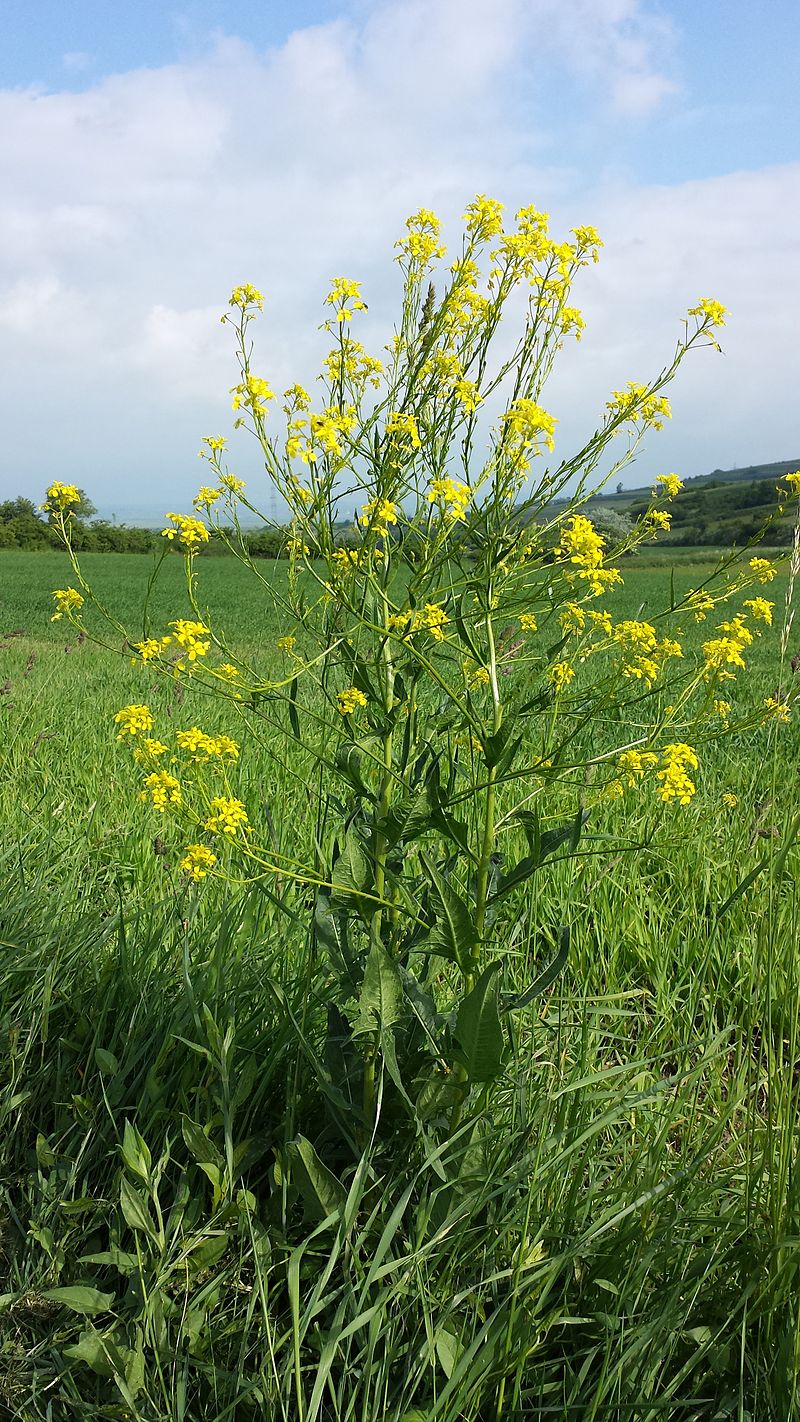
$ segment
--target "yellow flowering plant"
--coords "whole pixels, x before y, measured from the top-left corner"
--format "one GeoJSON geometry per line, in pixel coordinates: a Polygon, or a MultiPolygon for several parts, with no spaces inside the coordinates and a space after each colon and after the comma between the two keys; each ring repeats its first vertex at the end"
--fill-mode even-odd
{"type": "MultiPolygon", "coordinates": [[[[669,527],[668,504],[683,488],[675,472],[658,476],[647,510],[615,544],[595,526],[589,500],[633,458],[647,430],[659,430],[671,414],[665,391],[689,351],[716,343],[726,309],[705,297],[689,313],[673,359],[652,379],[612,392],[590,441],[574,455],[557,454],[558,420],[545,404],[546,381],[568,334],[580,338],[584,319],[569,301],[574,280],[600,253],[594,228],[576,227],[565,242],[551,237],[547,215],[528,206],[507,229],[500,202],[480,196],[466,208],[461,250],[447,269],[439,219],[426,209],[412,216],[396,248],[404,295],[396,334],[380,357],[367,352],[351,333],[366,305],[358,282],[337,276],[325,300],[324,332],[334,346],[323,358],[319,398],[295,383],[278,402],[267,380],[251,372],[252,327],[264,304],[254,286],[237,286],[223,319],[235,336],[240,376],[232,390],[235,419],[259,444],[268,483],[285,504],[288,579],[279,591],[254,570],[238,516],[259,514],[257,502],[227,465],[225,437],[206,436],[201,453],[214,478],[194,498],[196,515],[168,514],[164,555],[177,546],[184,557],[191,615],[127,643],[141,665],[217,693],[254,736],[266,724],[302,746],[314,764],[321,831],[314,862],[302,864],[275,854],[258,812],[236,780],[242,738],[187,726],[159,741],[148,706],[131,705],[118,713],[119,738],[134,745],[145,799],[175,826],[183,877],[197,891],[218,877],[279,879],[293,924],[307,912],[336,1009],[332,1019],[356,1119],[347,1129],[362,1142],[384,1122],[413,1120],[415,1131],[454,1131],[468,1108],[482,1106],[509,1062],[512,1017],[544,992],[568,957],[566,926],[553,958],[521,996],[504,990],[505,947],[517,921],[535,918],[535,880],[550,857],[576,855],[588,819],[602,822],[609,801],[647,794],[656,814],[680,813],[692,804],[702,772],[702,740],[730,733],[737,725],[725,690],[772,619],[772,602],[754,594],[713,625],[696,655],[682,634],[731,599],[770,581],[776,570],[766,558],[727,562],[717,577],[646,620],[617,615],[612,601],[624,582],[619,560],[669,527]],[[198,600],[197,555],[214,531],[280,608],[285,628],[273,660],[259,669],[237,655],[198,600]],[[512,350],[495,355],[500,320],[518,323],[512,350]],[[347,547],[339,537],[356,500],[347,547]]],[[[93,597],[71,545],[68,493],[48,491],[81,588],[56,591],[56,613],[82,626],[83,602],[93,597]]],[[[785,719],[790,707],[777,701],[744,720],[785,719]]]]}

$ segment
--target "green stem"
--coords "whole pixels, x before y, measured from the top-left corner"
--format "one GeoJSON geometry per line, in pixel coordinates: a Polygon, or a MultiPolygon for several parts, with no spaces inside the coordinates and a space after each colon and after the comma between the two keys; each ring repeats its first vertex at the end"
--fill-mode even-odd
{"type": "MultiPolygon", "coordinates": [[[[378,902],[370,918],[370,948],[382,943],[382,934],[386,872],[387,842],[383,827],[390,807],[393,784],[393,736],[390,728],[382,738],[383,755],[380,788],[373,833],[373,853],[375,880],[375,894],[378,902]]],[[[362,1106],[364,1132],[368,1135],[374,1126],[375,1108],[375,1072],[379,1033],[377,1029],[368,1040],[365,1053],[362,1106]]],[[[388,716],[391,712],[394,692],[394,668],[390,643],[387,637],[382,647],[384,708],[388,716]]],[[[384,594],[384,623],[388,623],[389,611],[388,600],[384,594]]]]}

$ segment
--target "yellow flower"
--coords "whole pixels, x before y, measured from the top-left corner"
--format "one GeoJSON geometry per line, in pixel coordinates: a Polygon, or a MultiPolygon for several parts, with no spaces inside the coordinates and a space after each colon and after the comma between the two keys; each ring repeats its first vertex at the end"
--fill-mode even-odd
{"type": "MultiPolygon", "coordinates": [[[[186,655],[190,663],[194,663],[198,658],[207,655],[210,645],[210,633],[208,628],[200,622],[183,619],[178,619],[167,624],[175,629],[174,640],[186,655]]],[[[185,661],[181,660],[177,665],[180,670],[185,669],[185,661]]]]}
{"type": "Polygon", "coordinates": [[[417,449],[421,447],[421,442],[416,417],[411,413],[392,411],[385,427],[385,434],[390,435],[405,435],[410,442],[412,449],[417,449]]]}
{"type": "Polygon", "coordinates": [[[731,711],[731,703],[724,699],[718,698],[713,701],[713,708],[715,713],[723,722],[727,723],[729,719],[731,711]]]}
{"type": "Polygon", "coordinates": [[[265,416],[268,412],[268,402],[276,398],[269,384],[265,379],[248,373],[243,381],[231,389],[233,396],[232,409],[237,410],[243,407],[250,409],[255,416],[265,416]]]}
{"type": "Polygon", "coordinates": [[[683,743],[666,745],[662,752],[662,766],[656,774],[660,784],[658,795],[665,804],[676,801],[682,805],[689,804],[696,791],[696,786],[688,774],[687,769],[697,769],[699,765],[698,757],[691,747],[683,743]]]}
{"type": "Polygon", "coordinates": [[[565,661],[561,661],[556,663],[550,668],[549,675],[550,680],[556,692],[562,691],[571,681],[575,675],[574,669],[565,661]]]}
{"type": "Polygon", "coordinates": [[[286,546],[288,556],[293,560],[299,557],[308,557],[311,551],[309,546],[300,536],[293,535],[288,538],[286,546]]]}
{"type": "Polygon", "coordinates": [[[414,613],[411,625],[411,632],[426,631],[437,641],[442,641],[445,635],[442,628],[449,623],[449,618],[444,608],[440,604],[426,603],[423,609],[414,613]]]}
{"type": "Polygon", "coordinates": [[[754,557],[749,561],[749,566],[759,582],[764,583],[770,583],[777,575],[777,570],[772,563],[767,560],[762,558],[754,557]]]}
{"type": "Polygon", "coordinates": [[[800,469],[782,476],[784,482],[789,485],[794,493],[800,494],[800,469]]]}
{"type": "Polygon", "coordinates": [[[84,597],[72,587],[67,588],[54,590],[52,594],[57,609],[51,617],[51,621],[60,620],[64,614],[71,618],[73,614],[79,610],[84,603],[84,597]]]}
{"type": "Polygon", "coordinates": [[[775,604],[761,597],[757,597],[744,601],[744,606],[750,608],[752,615],[755,619],[764,621],[767,625],[771,626],[773,618],[773,609],[775,604]]]}
{"type": "Polygon", "coordinates": [[[202,486],[193,500],[194,506],[198,509],[204,508],[209,510],[213,505],[221,496],[221,491],[218,487],[202,486]]]}
{"type": "Polygon", "coordinates": [[[223,663],[217,670],[217,674],[221,677],[227,680],[234,680],[240,676],[239,669],[229,663],[223,663]]]}
{"type": "Polygon", "coordinates": [[[651,752],[631,749],[619,754],[616,762],[619,769],[623,771],[628,785],[632,786],[643,777],[646,771],[658,763],[658,756],[651,752]]]}
{"type": "Polygon", "coordinates": [[[211,803],[211,814],[204,822],[206,828],[213,832],[220,832],[231,837],[235,836],[240,829],[245,830],[249,829],[249,823],[247,813],[242,802],[235,798],[215,797],[211,803]]]}
{"type": "Polygon", "coordinates": [[[669,531],[671,524],[671,514],[665,510],[657,509],[651,509],[646,514],[644,520],[645,525],[650,529],[654,531],[669,531]]]}
{"type": "Polygon", "coordinates": [[[727,308],[719,301],[708,298],[701,298],[696,306],[689,309],[689,315],[697,315],[703,324],[707,322],[713,327],[724,325],[727,308]]]}
{"type": "Polygon", "coordinates": [[[146,777],[145,782],[146,789],[141,793],[140,798],[145,800],[149,797],[157,810],[164,812],[171,807],[179,807],[182,801],[181,789],[178,780],[167,771],[155,771],[146,777]]]}
{"type": "Polygon", "coordinates": [[[398,262],[408,262],[408,279],[415,283],[421,281],[425,271],[432,261],[445,255],[447,248],[438,240],[442,225],[436,214],[427,209],[421,209],[418,213],[408,218],[406,224],[407,236],[397,241],[395,245],[399,250],[398,262]]]}
{"type": "Polygon", "coordinates": [[[650,426],[657,430],[663,429],[664,420],[671,417],[671,410],[668,398],[649,392],[647,385],[629,381],[626,391],[612,391],[612,398],[606,405],[613,422],[628,421],[635,424],[640,423],[645,427],[650,426]]]}
{"type": "Polygon", "coordinates": [[[656,487],[660,486],[664,493],[670,498],[675,497],[684,487],[683,482],[677,474],[673,473],[659,475],[656,480],[656,487]]]}
{"type": "Polygon", "coordinates": [[[789,722],[791,718],[791,714],[789,706],[784,702],[773,697],[769,697],[764,700],[763,704],[769,717],[776,720],[781,723],[789,722]]]}
{"type": "Polygon", "coordinates": [[[695,621],[700,622],[704,620],[708,611],[713,610],[715,603],[715,599],[707,593],[700,591],[691,591],[687,598],[687,607],[693,612],[695,621]]]}
{"type": "Polygon", "coordinates": [[[337,698],[339,711],[343,715],[347,715],[351,714],[358,708],[364,708],[367,704],[367,698],[360,690],[354,687],[351,687],[340,692],[337,698]]]}
{"type": "Polygon", "coordinates": [[[158,739],[146,737],[134,748],[133,755],[135,760],[141,764],[149,764],[167,753],[168,747],[158,739]]]}
{"type": "MultiPolygon", "coordinates": [[[[142,661],[146,663],[157,658],[166,647],[170,645],[173,639],[167,635],[160,639],[150,638],[132,645],[139,654],[142,661]]],[[[136,660],[132,658],[132,665],[136,665],[136,660]]]]}
{"type": "Polygon", "coordinates": [[[186,551],[192,554],[203,544],[208,542],[210,537],[208,528],[200,520],[172,512],[165,515],[176,527],[162,530],[162,536],[169,541],[177,539],[186,551]]]}
{"type": "Polygon", "coordinates": [[[215,866],[217,862],[217,856],[206,846],[199,844],[190,844],[185,851],[184,856],[179,862],[179,869],[189,878],[196,882],[206,876],[215,866]]]}
{"type": "Polygon", "coordinates": [[[732,665],[744,668],[745,664],[742,653],[746,647],[752,643],[754,638],[741,617],[737,616],[730,621],[719,625],[719,630],[725,635],[709,640],[702,645],[705,662],[705,673],[708,678],[715,671],[724,678],[728,678],[731,674],[724,671],[724,667],[732,665]]]}
{"type": "Polygon", "coordinates": [[[235,496],[241,493],[245,488],[245,481],[232,474],[221,474],[219,480],[220,486],[230,494],[235,496]]]}
{"type": "Polygon", "coordinates": [[[263,311],[264,298],[261,292],[248,282],[234,288],[229,301],[229,305],[239,307],[243,312],[253,307],[263,311]]]}
{"type": "Polygon", "coordinates": [[[207,457],[207,453],[215,454],[221,452],[224,448],[226,444],[226,439],[221,436],[208,436],[203,438],[203,444],[208,448],[200,451],[201,457],[207,457]]]}
{"type": "Polygon", "coordinates": [[[66,484],[56,480],[48,488],[46,492],[46,502],[41,506],[43,510],[55,511],[57,509],[63,512],[71,511],[73,507],[81,503],[81,495],[79,489],[74,484],[66,484]]]}
{"type": "Polygon", "coordinates": [[[504,442],[507,450],[521,470],[529,468],[528,453],[540,454],[539,441],[543,442],[550,451],[554,449],[555,418],[531,399],[517,399],[500,418],[505,427],[504,442]]]}
{"type": "Polygon", "coordinates": [[[734,808],[738,803],[738,797],[734,794],[726,791],[722,796],[722,803],[727,807],[734,808]]]}
{"type": "Polygon", "coordinates": [[[491,674],[487,667],[477,665],[472,659],[468,658],[463,661],[463,670],[466,681],[471,685],[478,686],[489,685],[491,681],[491,674]]]}
{"type": "Polygon", "coordinates": [[[433,481],[429,489],[427,497],[429,503],[437,503],[443,510],[446,517],[454,521],[465,520],[466,516],[465,510],[472,497],[469,487],[463,483],[447,478],[441,478],[433,481]]]}
{"type": "Polygon", "coordinates": [[[127,736],[133,737],[143,732],[149,731],[154,726],[154,719],[148,706],[141,704],[131,704],[117,711],[114,717],[114,722],[120,726],[117,736],[117,740],[122,740],[127,736]]]}
{"type": "Polygon", "coordinates": [[[489,198],[479,193],[468,206],[463,216],[468,234],[476,241],[484,241],[502,233],[502,214],[504,205],[496,199],[489,198]]]}
{"type": "Polygon", "coordinates": [[[276,645],[278,649],[286,653],[292,653],[296,643],[296,637],[293,635],[286,635],[277,639],[276,645]]]}
{"type": "Polygon", "coordinates": [[[360,296],[360,283],[343,277],[337,277],[332,280],[331,288],[325,299],[325,303],[339,308],[337,312],[337,321],[341,323],[350,320],[354,311],[362,311],[368,309],[360,296]]]}
{"type": "Polygon", "coordinates": [[[537,629],[537,619],[534,613],[521,613],[519,619],[520,629],[525,632],[535,632],[537,629]]]}
{"type": "Polygon", "coordinates": [[[359,523],[381,537],[385,537],[388,533],[389,525],[396,525],[398,521],[397,505],[389,499],[374,498],[365,505],[359,519],[359,523]]]}
{"type": "Polygon", "coordinates": [[[559,619],[562,629],[565,633],[581,633],[586,625],[586,613],[581,606],[573,602],[567,602],[559,615],[559,619]]]}

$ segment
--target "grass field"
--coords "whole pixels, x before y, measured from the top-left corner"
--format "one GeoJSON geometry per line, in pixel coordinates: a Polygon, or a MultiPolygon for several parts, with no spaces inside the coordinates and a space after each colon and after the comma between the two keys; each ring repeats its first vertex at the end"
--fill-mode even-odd
{"type": "MultiPolygon", "coordinates": [[[[186,889],[157,816],[138,797],[139,774],[113,736],[113,713],[127,701],[147,701],[163,719],[224,725],[243,741],[240,794],[268,818],[277,852],[311,843],[315,819],[300,773],[277,738],[237,727],[226,713],[51,623],[50,588],[66,585],[69,565],[61,555],[5,553],[0,560],[0,816],[0,999],[5,1061],[0,1092],[0,1417],[31,1419],[331,1419],[364,1422],[499,1422],[499,1418],[786,1422],[800,1414],[800,1193],[796,1160],[800,1075],[800,967],[797,954],[797,719],[705,741],[695,801],[675,812],[637,794],[593,809],[578,853],[537,879],[528,928],[510,942],[508,972],[522,989],[548,959],[549,931],[571,924],[569,962],[518,1029],[525,1070],[501,1087],[496,1115],[471,1144],[488,1164],[471,1190],[469,1154],[461,1159],[459,1190],[424,1141],[401,1179],[360,1172],[345,1154],[328,1158],[350,1193],[338,1231],[302,1220],[282,1169],[284,1143],[297,1135],[325,1141],[319,1081],[335,1086],[337,1063],[324,1057],[325,983],[304,926],[302,894],[290,900],[298,930],[290,932],[271,883],[186,889]]],[[[200,600],[231,641],[277,666],[280,626],[232,560],[202,562],[200,600]]],[[[674,567],[642,558],[627,566],[614,615],[643,616],[702,579],[707,555],[686,554],[674,567]]],[[[87,555],[86,573],[133,634],[152,562],[135,556],[87,555]]],[[[789,685],[777,628],[755,642],[734,695],[743,711],[789,685]]],[[[188,613],[176,557],[151,605],[154,626],[188,613]]],[[[780,622],[785,576],[769,589],[780,622]]],[[[264,577],[284,579],[285,565],[264,564],[264,577]]],[[[787,662],[800,648],[790,630],[787,662]]]]}

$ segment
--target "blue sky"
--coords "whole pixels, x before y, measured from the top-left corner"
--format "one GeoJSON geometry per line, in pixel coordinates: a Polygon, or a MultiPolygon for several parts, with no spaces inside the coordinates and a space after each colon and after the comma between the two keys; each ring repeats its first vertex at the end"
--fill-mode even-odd
{"type": "Polygon", "coordinates": [[[717,295],[732,307],[723,360],[697,359],[674,391],[675,421],[629,476],[636,483],[667,465],[693,475],[713,467],[800,456],[795,418],[797,293],[800,282],[800,103],[795,73],[800,11],[790,0],[493,0],[320,0],[291,4],[108,4],[106,0],[0,0],[0,414],[5,432],[0,464],[0,498],[21,491],[37,497],[50,477],[70,474],[109,512],[154,511],[167,487],[174,502],[192,496],[199,437],[230,422],[228,391],[236,372],[217,317],[234,282],[253,279],[269,293],[263,364],[274,381],[313,377],[320,303],[329,276],[343,270],[364,280],[371,298],[366,333],[378,347],[391,331],[397,291],[390,249],[407,213],[422,205],[440,209],[454,239],[459,213],[475,191],[489,191],[513,209],[527,201],[549,208],[556,229],[593,221],[607,240],[602,263],[580,292],[590,329],[553,380],[553,401],[563,442],[583,438],[611,388],[651,372],[670,354],[682,312],[697,295],[717,295]]]}

